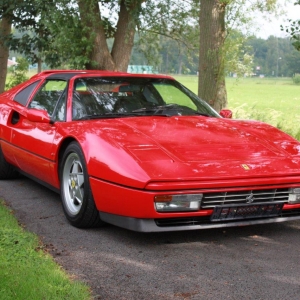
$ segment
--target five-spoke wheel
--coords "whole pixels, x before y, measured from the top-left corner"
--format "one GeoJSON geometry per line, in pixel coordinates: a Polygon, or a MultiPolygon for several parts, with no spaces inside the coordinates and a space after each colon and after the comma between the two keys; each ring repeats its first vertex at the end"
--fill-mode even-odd
{"type": "Polygon", "coordinates": [[[64,212],[67,218],[72,225],[81,228],[93,227],[98,226],[102,223],[95,205],[90,188],[88,175],[84,156],[78,142],[71,142],[65,151],[60,165],[61,171],[60,175],[61,185],[61,196],[64,212]]]}
{"type": "Polygon", "coordinates": [[[67,158],[65,162],[63,170],[62,183],[64,185],[65,199],[65,203],[70,214],[75,215],[79,212],[82,206],[84,195],[84,178],[82,165],[80,159],[76,153],[71,153],[67,158]]]}

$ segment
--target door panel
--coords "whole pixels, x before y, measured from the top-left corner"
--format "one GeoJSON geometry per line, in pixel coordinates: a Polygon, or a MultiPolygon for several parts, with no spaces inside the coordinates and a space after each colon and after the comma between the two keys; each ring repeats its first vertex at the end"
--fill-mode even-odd
{"type": "Polygon", "coordinates": [[[55,125],[31,122],[22,117],[19,123],[13,130],[11,143],[14,148],[14,153],[15,159],[20,169],[44,181],[48,182],[52,181],[52,176],[49,172],[50,165],[53,164],[53,156],[51,152],[53,140],[55,135],[56,129],[55,125]]]}
{"type": "Polygon", "coordinates": [[[61,122],[65,121],[65,113],[58,114],[57,110],[66,111],[66,93],[67,81],[63,80],[46,80],[41,86],[29,102],[28,107],[24,111],[20,113],[16,111],[13,115],[15,120],[11,119],[11,126],[12,130],[11,143],[13,150],[15,160],[20,169],[33,176],[52,185],[55,181],[54,167],[55,163],[55,154],[52,149],[54,139],[57,129],[56,120],[61,122]],[[47,112],[50,118],[49,120],[39,122],[37,118],[27,118],[27,114],[31,109],[38,110],[42,110],[47,112]]]}

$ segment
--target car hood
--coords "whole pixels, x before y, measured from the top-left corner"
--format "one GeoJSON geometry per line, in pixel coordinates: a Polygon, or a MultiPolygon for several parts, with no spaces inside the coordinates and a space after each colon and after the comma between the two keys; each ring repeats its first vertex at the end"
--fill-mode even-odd
{"type": "MultiPolygon", "coordinates": [[[[288,135],[269,125],[260,122],[235,120],[197,116],[178,116],[168,117],[159,116],[155,117],[144,117],[115,119],[103,121],[95,121],[93,127],[101,141],[99,147],[103,150],[101,158],[96,152],[92,156],[100,159],[104,165],[103,153],[109,165],[109,171],[105,172],[107,180],[120,182],[131,185],[130,178],[134,181],[145,183],[151,181],[165,181],[233,179],[238,178],[288,176],[299,175],[300,144],[288,135]]],[[[98,177],[98,172],[94,166],[92,173],[98,177]]],[[[93,135],[94,142],[98,139],[93,135]]]]}

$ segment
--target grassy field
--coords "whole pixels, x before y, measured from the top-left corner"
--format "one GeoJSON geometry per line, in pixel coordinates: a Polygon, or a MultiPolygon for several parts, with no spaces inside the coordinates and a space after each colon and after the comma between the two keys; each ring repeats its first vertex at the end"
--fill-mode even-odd
{"type": "MultiPolygon", "coordinates": [[[[234,112],[234,118],[247,119],[254,119],[263,121],[273,125],[290,134],[300,140],[300,86],[293,83],[291,78],[281,78],[277,79],[273,78],[243,78],[239,79],[231,78],[227,78],[226,83],[228,98],[228,108],[234,112]]],[[[197,93],[197,76],[178,76],[175,78],[185,85],[194,92],[197,93]]]]}
{"type": "Polygon", "coordinates": [[[66,273],[57,265],[53,261],[52,257],[44,252],[36,236],[22,229],[19,225],[9,209],[5,207],[4,203],[0,200],[0,296],[1,300],[21,300],[25,299],[36,300],[46,299],[59,300],[63,299],[74,300],[86,300],[91,299],[89,288],[82,284],[70,279],[66,273]]]}

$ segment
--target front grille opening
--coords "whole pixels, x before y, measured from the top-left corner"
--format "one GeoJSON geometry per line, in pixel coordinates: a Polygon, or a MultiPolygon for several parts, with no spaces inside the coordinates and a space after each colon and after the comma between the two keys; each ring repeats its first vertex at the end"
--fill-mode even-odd
{"type": "MultiPolygon", "coordinates": [[[[210,217],[204,216],[206,217],[201,217],[179,218],[171,218],[155,219],[155,222],[158,227],[172,227],[179,226],[177,227],[193,226],[197,225],[212,224],[216,222],[211,222],[210,217]]],[[[300,216],[300,209],[297,209],[293,210],[283,211],[277,216],[269,216],[268,219],[276,218],[281,217],[295,217],[300,216]]],[[[233,223],[241,221],[241,219],[238,219],[234,220],[222,220],[216,223],[219,224],[233,223]]],[[[244,220],[248,220],[247,221],[253,220],[254,221],[259,219],[257,218],[248,218],[244,220]]]]}
{"type": "Polygon", "coordinates": [[[203,194],[202,205],[201,203],[201,208],[206,209],[213,208],[219,205],[228,205],[232,204],[236,205],[240,204],[255,203],[281,202],[287,202],[289,195],[289,188],[282,188],[280,189],[271,189],[257,190],[235,191],[225,192],[211,193],[207,193],[203,194]]]}
{"type": "MultiPolygon", "coordinates": [[[[241,207],[245,206],[245,212],[242,218],[237,218],[233,219],[229,218],[224,219],[220,218],[217,222],[219,224],[234,223],[243,220],[253,220],[253,221],[264,218],[270,219],[275,218],[285,217],[287,218],[300,216],[300,209],[282,210],[276,215],[271,214],[261,214],[257,216],[250,211],[248,213],[247,203],[251,209],[256,206],[276,206],[279,202],[281,206],[288,202],[289,192],[289,188],[281,188],[279,189],[249,190],[245,191],[216,192],[203,194],[203,197],[201,205],[201,209],[213,209],[217,206],[241,207]]],[[[154,219],[155,222],[158,227],[182,227],[200,225],[216,224],[217,223],[211,220],[211,216],[195,216],[193,217],[164,218],[154,219]]]]}
{"type": "Polygon", "coordinates": [[[189,226],[203,224],[207,223],[206,224],[210,222],[210,218],[209,216],[207,217],[196,217],[176,218],[171,218],[155,219],[155,222],[157,226],[162,227],[183,226],[189,226]]]}

